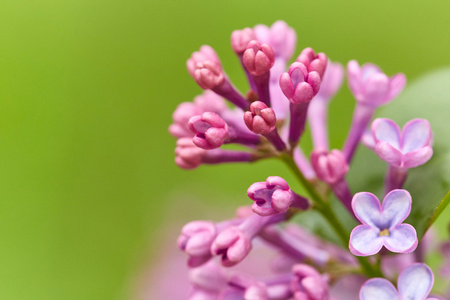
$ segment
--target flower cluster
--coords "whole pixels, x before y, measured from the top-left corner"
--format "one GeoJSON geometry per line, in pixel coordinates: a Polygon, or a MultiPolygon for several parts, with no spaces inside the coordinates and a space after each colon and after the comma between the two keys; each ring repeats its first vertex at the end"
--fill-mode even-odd
{"type": "Polygon", "coordinates": [[[379,118],[371,122],[377,108],[395,99],[404,88],[406,81],[404,74],[388,76],[374,64],[359,65],[354,59],[347,64],[347,81],[356,102],[349,132],[342,149],[329,149],[327,122],[329,102],[341,87],[344,77],[344,69],[341,64],[330,61],[326,54],[305,47],[292,64],[288,64],[295,51],[296,32],[283,21],[278,21],[270,27],[262,25],[235,31],[231,34],[231,47],[242,65],[250,88],[243,94],[233,85],[215,51],[210,46],[203,46],[188,59],[187,66],[188,72],[204,92],[193,101],[180,104],[175,110],[169,131],[177,140],[175,163],[181,168],[192,169],[204,164],[251,162],[268,158],[277,158],[284,162],[297,178],[303,189],[295,191],[286,180],[278,176],[272,176],[250,185],[247,191],[249,206],[239,208],[233,218],[221,222],[205,221],[192,221],[184,226],[178,239],[178,247],[187,254],[191,275],[192,291],[188,299],[282,299],[313,300],[344,299],[334,292],[339,280],[355,274],[369,278],[363,285],[354,284],[360,299],[426,299],[433,285],[433,274],[420,255],[414,256],[398,278],[398,290],[390,283],[393,279],[382,263],[393,257],[389,252],[398,253],[394,258],[412,253],[418,246],[423,253],[415,228],[404,222],[410,213],[414,202],[409,192],[403,189],[409,169],[425,164],[432,157],[432,132],[428,120],[416,119],[410,121],[401,129],[393,120],[379,118]],[[388,164],[383,202],[367,191],[352,192],[346,178],[356,149],[362,142],[388,164]],[[342,245],[321,239],[289,221],[291,217],[307,210],[315,210],[328,221],[342,245]],[[271,247],[278,253],[268,276],[239,270],[239,265],[255,247],[271,247]],[[299,145],[308,121],[311,132],[313,147],[309,158],[299,145]],[[329,195],[334,195],[349,213],[337,213],[330,205],[329,195]],[[346,218],[361,222],[350,232],[342,225],[346,218]],[[226,144],[240,144],[240,148],[227,149],[226,144]]]}

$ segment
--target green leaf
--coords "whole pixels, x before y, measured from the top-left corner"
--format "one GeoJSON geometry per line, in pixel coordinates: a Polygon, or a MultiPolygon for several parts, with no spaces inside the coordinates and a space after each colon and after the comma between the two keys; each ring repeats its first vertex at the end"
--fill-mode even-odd
{"type": "MultiPolygon", "coordinates": [[[[449,201],[448,192],[450,188],[450,143],[448,127],[448,121],[450,117],[450,69],[443,69],[426,75],[409,84],[403,93],[394,101],[377,112],[376,117],[384,117],[392,119],[402,126],[408,121],[414,118],[425,118],[430,122],[434,135],[433,156],[431,160],[424,165],[410,170],[404,188],[411,193],[413,201],[411,214],[405,222],[414,225],[420,238],[439,216],[445,214],[449,220],[449,211],[444,211],[449,201]]],[[[383,179],[386,171],[386,165],[373,153],[367,149],[359,149],[351,168],[349,176],[350,184],[353,192],[367,191],[375,193],[382,198],[383,179]]]]}

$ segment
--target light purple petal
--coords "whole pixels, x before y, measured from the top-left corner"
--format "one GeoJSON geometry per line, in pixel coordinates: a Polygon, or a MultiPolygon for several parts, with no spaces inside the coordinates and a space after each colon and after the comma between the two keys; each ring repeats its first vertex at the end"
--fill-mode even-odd
{"type": "Polygon", "coordinates": [[[384,236],[384,244],[387,249],[393,252],[400,253],[409,253],[415,250],[418,244],[417,235],[414,227],[408,224],[401,224],[395,228],[390,231],[390,236],[384,236]]]}
{"type": "Polygon", "coordinates": [[[368,77],[364,84],[365,90],[365,102],[372,106],[378,106],[382,105],[386,103],[391,99],[388,98],[389,88],[389,78],[383,73],[375,73],[368,77]]]}
{"type": "Polygon", "coordinates": [[[378,142],[377,142],[375,147],[375,151],[380,158],[392,165],[396,167],[401,167],[403,155],[400,151],[384,141],[380,141],[378,142]]]}
{"type": "Polygon", "coordinates": [[[406,84],[406,78],[404,74],[400,73],[397,74],[392,76],[391,76],[389,81],[390,85],[390,90],[389,92],[388,99],[393,99],[398,96],[403,89],[406,84]]]}
{"type": "Polygon", "coordinates": [[[377,220],[379,220],[381,212],[381,206],[379,201],[377,197],[371,193],[365,192],[361,192],[356,194],[355,194],[352,200],[352,207],[355,214],[358,219],[361,223],[370,225],[376,227],[377,220]]]}
{"type": "Polygon", "coordinates": [[[403,153],[405,153],[419,149],[425,146],[430,145],[431,138],[432,136],[431,127],[428,121],[424,119],[414,119],[405,124],[403,129],[402,136],[402,143],[401,148],[403,153]]]}
{"type": "Polygon", "coordinates": [[[413,151],[406,153],[403,158],[403,167],[406,168],[411,168],[419,166],[426,163],[432,156],[433,155],[433,151],[431,147],[430,146],[426,146],[426,147],[413,151]]]}
{"type": "Polygon", "coordinates": [[[379,252],[383,245],[383,238],[379,237],[379,229],[375,228],[368,225],[359,225],[354,228],[350,235],[349,248],[352,254],[359,256],[367,256],[375,254],[379,252]]]}
{"type": "Polygon", "coordinates": [[[364,93],[362,83],[362,75],[360,67],[357,61],[355,60],[351,60],[347,65],[348,82],[350,89],[357,100],[360,101],[364,98],[364,93]]]}
{"type": "Polygon", "coordinates": [[[401,133],[400,129],[396,123],[389,119],[382,118],[378,118],[373,121],[371,128],[373,136],[376,142],[380,141],[384,141],[396,148],[400,150],[400,141],[401,133]]]}
{"type": "Polygon", "coordinates": [[[411,197],[409,191],[397,189],[390,192],[386,195],[383,201],[382,208],[382,216],[384,224],[382,224],[383,229],[388,228],[390,229],[403,222],[407,218],[410,213],[411,209],[411,197]]]}
{"type": "Polygon", "coordinates": [[[400,300],[398,293],[392,283],[385,279],[379,278],[374,278],[369,280],[361,287],[360,294],[360,300],[400,300]]]}
{"type": "Polygon", "coordinates": [[[432,272],[430,268],[426,265],[422,263],[414,264],[403,271],[399,276],[397,285],[398,287],[399,293],[403,299],[414,300],[420,300],[425,299],[431,290],[434,281],[434,277],[432,272]]]}

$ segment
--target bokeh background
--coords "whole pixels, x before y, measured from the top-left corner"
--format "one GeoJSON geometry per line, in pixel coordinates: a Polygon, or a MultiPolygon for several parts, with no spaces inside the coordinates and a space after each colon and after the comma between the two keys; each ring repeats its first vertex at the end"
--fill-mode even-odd
{"type": "MultiPolygon", "coordinates": [[[[241,91],[247,90],[244,75],[229,45],[232,30],[283,19],[298,32],[298,53],[307,46],[327,53],[332,60],[345,63],[351,59],[378,64],[388,74],[404,72],[410,82],[427,72],[450,65],[450,1],[387,0],[371,1],[234,1],[50,0],[0,0],[0,299],[132,299],[165,253],[172,251],[169,236],[184,223],[195,218],[229,218],[236,206],[248,203],[244,192],[250,184],[272,175],[290,176],[281,165],[273,161],[262,162],[251,166],[233,165],[200,168],[192,171],[179,170],[173,162],[175,141],[167,132],[173,110],[181,101],[189,101],[201,91],[185,70],[185,60],[204,43],[216,49],[229,76],[241,91]]],[[[340,148],[349,125],[354,101],[345,87],[331,105],[331,145],[340,148]]]]}

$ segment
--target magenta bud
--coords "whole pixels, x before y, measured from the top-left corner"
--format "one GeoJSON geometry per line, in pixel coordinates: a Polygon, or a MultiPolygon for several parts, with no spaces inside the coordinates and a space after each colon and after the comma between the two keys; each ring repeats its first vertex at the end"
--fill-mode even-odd
{"type": "Polygon", "coordinates": [[[282,74],[279,81],[280,87],[285,96],[294,104],[305,103],[309,102],[316,95],[319,90],[321,81],[320,75],[317,71],[308,72],[307,67],[303,63],[295,62],[290,66],[289,71],[282,74]]]}
{"type": "Polygon", "coordinates": [[[353,60],[347,64],[348,81],[350,89],[356,100],[361,103],[373,107],[377,107],[386,104],[396,97],[403,89],[406,83],[406,77],[401,73],[389,77],[383,73],[379,67],[373,64],[368,63],[360,67],[357,61],[353,60]]]}
{"type": "Polygon", "coordinates": [[[210,112],[206,112],[199,116],[195,116],[190,119],[188,125],[191,131],[195,133],[195,135],[192,140],[195,145],[203,149],[208,150],[218,148],[223,144],[228,136],[228,127],[226,123],[220,116],[215,113],[210,112]]]}
{"type": "Polygon", "coordinates": [[[248,188],[247,193],[248,197],[254,201],[252,208],[253,212],[261,216],[268,216],[286,212],[291,205],[294,199],[294,195],[286,181],[282,178],[277,176],[271,176],[267,178],[266,182],[257,182],[253,184],[248,188]]]}
{"type": "Polygon", "coordinates": [[[340,181],[344,178],[347,173],[349,169],[348,165],[344,156],[340,150],[333,149],[329,153],[325,150],[319,150],[314,150],[311,155],[311,163],[315,172],[320,179],[325,182],[332,185],[340,181]]]}
{"type": "Polygon", "coordinates": [[[210,61],[203,61],[205,62],[200,62],[196,64],[194,74],[194,78],[197,83],[201,88],[206,89],[212,89],[220,85],[225,81],[225,76],[221,66],[217,64],[210,61]]]}
{"type": "Polygon", "coordinates": [[[214,223],[205,221],[193,221],[186,224],[182,229],[181,235],[179,237],[177,243],[179,248],[187,254],[188,254],[190,258],[189,262],[191,267],[198,266],[200,262],[200,264],[205,262],[211,258],[210,249],[211,245],[215,238],[217,234],[216,227],[214,223]]]}
{"type": "Polygon", "coordinates": [[[177,140],[177,144],[175,150],[176,157],[175,161],[178,166],[184,169],[192,169],[196,168],[201,165],[203,156],[206,154],[206,150],[200,148],[196,146],[193,142],[191,138],[181,138],[177,140]]]}
{"type": "Polygon", "coordinates": [[[270,68],[273,66],[275,58],[274,53],[270,45],[266,44],[260,44],[258,41],[254,40],[249,42],[246,50],[243,55],[243,62],[248,71],[254,76],[260,76],[270,71],[270,68]]]}
{"type": "Polygon", "coordinates": [[[248,128],[253,132],[257,134],[267,134],[273,131],[276,127],[276,117],[273,109],[268,107],[267,105],[260,101],[255,101],[250,106],[250,111],[246,111],[244,114],[244,121],[248,128]]]}
{"type": "Polygon", "coordinates": [[[291,281],[291,289],[294,293],[294,300],[325,300],[329,299],[329,288],[328,284],[322,277],[315,269],[305,264],[297,264],[292,267],[292,272],[295,274],[291,281]]]}
{"type": "Polygon", "coordinates": [[[231,226],[226,229],[220,233],[214,241],[211,247],[211,253],[215,255],[222,255],[222,264],[227,267],[230,267],[240,262],[247,256],[250,251],[252,247],[250,238],[246,236],[242,230],[235,226],[231,226]]]}
{"type": "Polygon", "coordinates": [[[201,63],[207,61],[209,61],[220,66],[221,64],[218,56],[212,47],[211,47],[207,45],[202,45],[199,51],[194,52],[188,60],[187,63],[187,68],[189,73],[193,78],[196,69],[197,63],[201,63]]]}
{"type": "Polygon", "coordinates": [[[308,47],[303,50],[298,57],[296,61],[304,64],[309,72],[313,72],[314,71],[318,73],[322,79],[327,65],[327,56],[323,53],[319,53],[316,55],[313,49],[308,47]]]}
{"type": "Polygon", "coordinates": [[[242,54],[247,48],[248,43],[251,41],[256,39],[256,36],[252,28],[245,28],[241,30],[236,30],[232,32],[231,39],[231,44],[233,51],[237,54],[242,54]]]}

